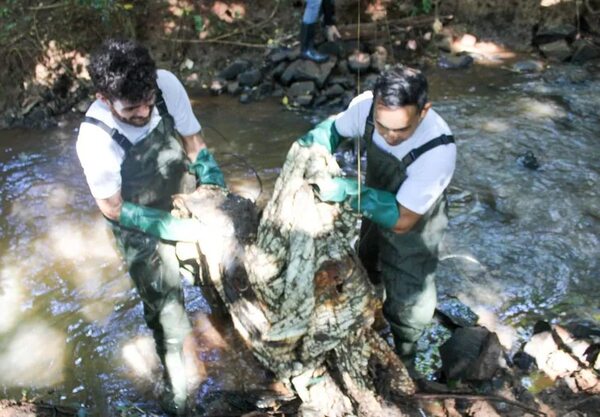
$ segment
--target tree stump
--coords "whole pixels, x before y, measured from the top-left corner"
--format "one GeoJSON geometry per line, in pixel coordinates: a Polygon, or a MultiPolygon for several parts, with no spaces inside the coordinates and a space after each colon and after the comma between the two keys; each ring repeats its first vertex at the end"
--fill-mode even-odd
{"type": "Polygon", "coordinates": [[[415,387],[404,366],[385,341],[371,328],[376,308],[380,307],[373,288],[351,245],[351,241],[356,235],[356,216],[344,205],[324,203],[315,197],[312,185],[341,172],[334,158],[321,146],[303,147],[293,143],[271,198],[258,222],[257,209],[251,201],[220,189],[203,186],[190,194],[178,196],[175,201],[175,213],[180,216],[197,218],[204,230],[195,244],[178,244],[178,254],[182,262],[196,265],[202,279],[212,284],[228,311],[235,327],[259,361],[295,390],[303,402],[302,415],[318,415],[339,416],[350,414],[365,416],[401,415],[400,410],[388,400],[413,394],[415,387]]]}

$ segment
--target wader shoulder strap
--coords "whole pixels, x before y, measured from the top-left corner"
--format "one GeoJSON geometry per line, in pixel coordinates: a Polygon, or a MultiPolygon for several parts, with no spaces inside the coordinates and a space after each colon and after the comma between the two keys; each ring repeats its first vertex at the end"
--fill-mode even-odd
{"type": "Polygon", "coordinates": [[[363,139],[365,143],[369,144],[373,141],[372,140],[374,129],[373,115],[374,111],[375,103],[375,99],[373,99],[372,105],[371,105],[369,113],[366,120],[365,130],[363,135],[363,139]]]}
{"type": "Polygon", "coordinates": [[[446,135],[444,134],[424,144],[419,147],[412,150],[402,159],[403,164],[407,167],[411,164],[420,156],[426,152],[438,146],[447,144],[454,143],[454,139],[452,135],[446,135]]]}
{"type": "Polygon", "coordinates": [[[124,150],[126,155],[132,146],[132,143],[122,134],[115,128],[111,128],[103,122],[97,119],[92,117],[86,116],[83,121],[92,124],[100,128],[110,135],[113,140],[124,150]]]}
{"type": "Polygon", "coordinates": [[[170,115],[167,108],[166,103],[162,94],[162,92],[158,86],[157,84],[156,86],[156,98],[155,105],[157,108],[161,117],[169,116],[170,118],[170,115]]]}

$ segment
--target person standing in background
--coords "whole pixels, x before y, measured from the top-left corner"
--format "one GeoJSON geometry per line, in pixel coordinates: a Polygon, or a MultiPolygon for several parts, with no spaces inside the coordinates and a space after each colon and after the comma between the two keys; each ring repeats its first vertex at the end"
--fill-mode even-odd
{"type": "Polygon", "coordinates": [[[335,9],[334,0],[306,0],[306,4],[302,20],[300,35],[301,53],[302,57],[318,63],[324,62],[328,60],[328,55],[319,53],[315,48],[314,41],[319,17],[322,11],[327,41],[334,41],[341,37],[339,32],[335,24],[335,9]]]}

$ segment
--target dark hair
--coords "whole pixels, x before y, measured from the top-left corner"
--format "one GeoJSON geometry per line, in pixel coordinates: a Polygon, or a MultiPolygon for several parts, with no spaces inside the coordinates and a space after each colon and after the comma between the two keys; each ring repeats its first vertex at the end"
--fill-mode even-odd
{"type": "Polygon", "coordinates": [[[145,47],[132,40],[108,39],[92,54],[88,68],[92,82],[97,91],[111,100],[122,99],[131,102],[138,102],[147,98],[156,87],[156,65],[149,52],[145,47]]]}
{"type": "Polygon", "coordinates": [[[428,84],[426,79],[421,71],[401,65],[397,65],[379,74],[374,87],[374,99],[380,99],[383,104],[388,107],[397,107],[409,105],[416,105],[419,111],[423,109],[428,100],[427,97],[428,84]]]}

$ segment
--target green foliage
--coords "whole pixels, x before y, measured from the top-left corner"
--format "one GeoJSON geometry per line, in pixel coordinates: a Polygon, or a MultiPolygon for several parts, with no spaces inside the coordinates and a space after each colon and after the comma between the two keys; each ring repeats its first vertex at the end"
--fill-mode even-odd
{"type": "Polygon", "coordinates": [[[15,10],[15,5],[13,0],[7,0],[4,5],[0,6],[0,39],[10,37],[17,25],[17,24],[14,18],[15,10]]]}
{"type": "Polygon", "coordinates": [[[431,12],[432,8],[432,0],[422,0],[421,5],[423,12],[427,14],[431,12]]]}
{"type": "Polygon", "coordinates": [[[434,0],[418,0],[417,4],[413,7],[412,15],[429,14],[434,8],[434,0]]]}
{"type": "Polygon", "coordinates": [[[194,28],[196,32],[196,33],[200,33],[203,31],[204,27],[204,20],[202,16],[197,14],[196,14],[194,15],[193,16],[194,28]]]}

